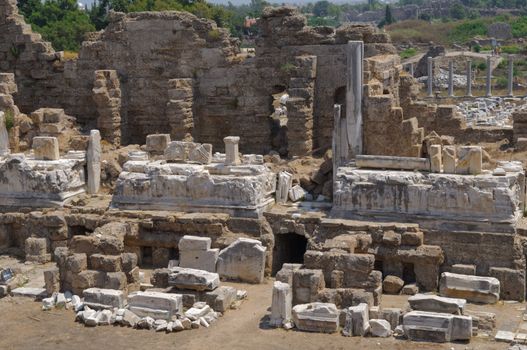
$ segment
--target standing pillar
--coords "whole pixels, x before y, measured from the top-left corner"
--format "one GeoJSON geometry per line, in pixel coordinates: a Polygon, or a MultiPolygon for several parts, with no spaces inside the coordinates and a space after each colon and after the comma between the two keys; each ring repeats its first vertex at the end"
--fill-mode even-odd
{"type": "Polygon", "coordinates": [[[414,64],[412,63],[410,63],[409,68],[409,72],[412,77],[414,77],[414,64]]]}
{"type": "Polygon", "coordinates": [[[428,97],[433,97],[433,59],[432,57],[428,57],[427,60],[427,72],[428,76],[427,91],[428,97]]]}
{"type": "Polygon", "coordinates": [[[8,132],[6,126],[6,122],[5,113],[1,111],[0,112],[0,156],[2,156],[6,155],[10,153],[9,144],[9,137],[8,132]]]}
{"type": "Polygon", "coordinates": [[[334,122],[332,142],[333,166],[333,176],[334,181],[337,173],[337,169],[342,166],[345,166],[350,159],[347,133],[346,130],[346,119],[347,118],[343,117],[341,105],[335,103],[334,108],[334,122]]]}
{"type": "Polygon", "coordinates": [[[510,97],[513,97],[513,61],[512,56],[509,55],[508,60],[508,91],[507,95],[510,97]]]}
{"type": "Polygon", "coordinates": [[[489,56],[488,55],[487,59],[486,86],[486,95],[487,97],[491,97],[492,96],[491,85],[491,77],[492,79],[491,70],[491,57],[489,56]]]}
{"type": "Polygon", "coordinates": [[[352,156],[358,155],[362,154],[362,129],[363,125],[362,114],[363,71],[363,64],[364,50],[362,41],[349,41],[347,47],[347,79],[346,102],[346,125],[348,144],[352,156]]]}
{"type": "Polygon", "coordinates": [[[87,189],[89,194],[94,194],[98,193],[100,187],[101,169],[101,136],[99,130],[91,130],[89,138],[87,154],[87,189]]]}
{"type": "Polygon", "coordinates": [[[449,61],[449,71],[448,80],[449,78],[448,85],[448,95],[449,97],[453,97],[454,95],[454,87],[453,74],[454,68],[453,61],[449,61]]]}
{"type": "Polygon", "coordinates": [[[239,155],[239,150],[238,146],[240,138],[237,136],[229,136],[224,138],[225,148],[225,155],[226,153],[225,161],[225,165],[237,165],[241,164],[240,158],[239,155]]]}
{"type": "Polygon", "coordinates": [[[467,78],[466,92],[466,96],[471,97],[472,97],[472,64],[470,60],[468,60],[467,63],[466,80],[467,78]]]}

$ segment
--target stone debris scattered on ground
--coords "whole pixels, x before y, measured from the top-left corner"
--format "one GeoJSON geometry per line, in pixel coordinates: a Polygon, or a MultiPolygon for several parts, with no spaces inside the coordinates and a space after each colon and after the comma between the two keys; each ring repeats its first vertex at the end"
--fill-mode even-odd
{"type": "Polygon", "coordinates": [[[502,97],[478,97],[467,101],[460,102],[456,105],[456,109],[464,118],[467,124],[471,126],[483,126],[506,127],[512,127],[512,116],[514,112],[520,109],[523,104],[518,101],[510,101],[502,97]]]}

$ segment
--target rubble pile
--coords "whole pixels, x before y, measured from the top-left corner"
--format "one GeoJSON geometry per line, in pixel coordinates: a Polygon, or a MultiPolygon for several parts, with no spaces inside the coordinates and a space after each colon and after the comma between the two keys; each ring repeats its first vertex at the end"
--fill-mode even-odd
{"type": "Polygon", "coordinates": [[[512,116],[521,104],[509,101],[501,97],[479,97],[472,100],[458,103],[456,109],[465,119],[468,125],[477,126],[487,126],[508,127],[512,127],[512,116]]]}

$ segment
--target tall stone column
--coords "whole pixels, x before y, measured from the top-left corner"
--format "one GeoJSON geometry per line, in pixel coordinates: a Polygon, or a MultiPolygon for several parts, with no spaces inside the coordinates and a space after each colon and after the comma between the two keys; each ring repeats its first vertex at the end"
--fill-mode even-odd
{"type": "Polygon", "coordinates": [[[414,63],[410,63],[409,68],[409,72],[412,77],[414,77],[414,63]]]}
{"type": "Polygon", "coordinates": [[[514,96],[513,95],[513,61],[512,56],[509,55],[508,60],[508,91],[507,95],[510,97],[514,96]]]}
{"type": "Polygon", "coordinates": [[[491,80],[492,76],[491,71],[492,73],[491,62],[492,64],[490,55],[487,58],[487,62],[486,81],[486,95],[487,97],[491,97],[492,96],[491,85],[491,80]]]}
{"type": "Polygon", "coordinates": [[[453,61],[449,61],[449,65],[448,86],[448,95],[449,97],[453,97],[454,95],[454,87],[453,74],[454,68],[453,61]]]}
{"type": "Polygon", "coordinates": [[[100,188],[101,168],[101,136],[99,130],[91,130],[89,138],[87,154],[87,190],[89,194],[97,194],[100,188]]]}
{"type": "Polygon", "coordinates": [[[8,132],[6,127],[5,114],[4,112],[0,111],[0,156],[2,156],[6,155],[10,153],[9,144],[9,137],[8,132]]]}
{"type": "Polygon", "coordinates": [[[469,60],[467,61],[466,76],[467,81],[466,90],[466,96],[471,97],[472,97],[472,64],[471,60],[469,60]]]}
{"type": "Polygon", "coordinates": [[[347,80],[346,103],[346,124],[348,143],[353,156],[362,154],[362,130],[363,126],[362,113],[363,72],[364,45],[362,41],[349,41],[347,47],[347,80]]]}
{"type": "Polygon", "coordinates": [[[428,76],[427,85],[427,93],[429,97],[433,97],[433,59],[432,57],[428,57],[427,60],[427,72],[428,76]]]}
{"type": "Polygon", "coordinates": [[[333,177],[335,178],[338,168],[345,165],[350,159],[348,141],[346,129],[346,118],[342,114],[341,105],[335,103],[334,108],[334,122],[332,142],[333,166],[333,177]]]}
{"type": "Polygon", "coordinates": [[[240,138],[237,136],[229,136],[224,138],[225,148],[225,155],[226,153],[225,161],[225,165],[238,165],[241,163],[239,155],[239,150],[238,146],[240,138]]]}

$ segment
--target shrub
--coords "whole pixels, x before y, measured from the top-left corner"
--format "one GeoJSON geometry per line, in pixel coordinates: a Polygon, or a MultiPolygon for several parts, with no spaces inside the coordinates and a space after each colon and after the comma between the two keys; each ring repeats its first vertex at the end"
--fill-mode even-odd
{"type": "Polygon", "coordinates": [[[404,50],[400,53],[400,57],[403,59],[406,59],[414,56],[417,54],[417,50],[414,48],[409,48],[404,50]]]}
{"type": "Polygon", "coordinates": [[[14,127],[14,112],[11,110],[7,110],[4,112],[5,122],[5,126],[7,130],[8,131],[14,127]]]}
{"type": "Polygon", "coordinates": [[[220,39],[221,34],[219,30],[217,29],[213,29],[208,32],[208,36],[211,40],[216,41],[220,39]]]}

